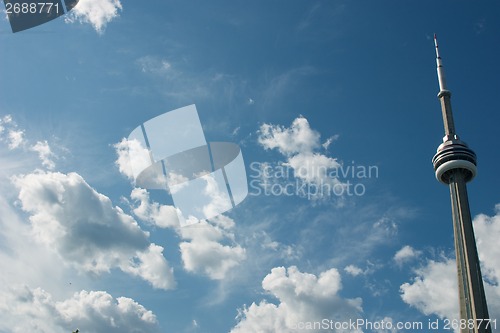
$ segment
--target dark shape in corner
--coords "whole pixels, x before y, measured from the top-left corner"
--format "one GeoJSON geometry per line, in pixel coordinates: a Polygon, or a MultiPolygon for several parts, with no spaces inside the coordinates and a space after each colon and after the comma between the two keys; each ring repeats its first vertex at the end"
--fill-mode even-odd
{"type": "Polygon", "coordinates": [[[62,0],[4,0],[4,2],[9,21],[13,32],[14,33],[29,29],[48,22],[61,16],[73,9],[80,0],[64,0],[65,6],[63,5],[62,0]]]}
{"type": "Polygon", "coordinates": [[[74,8],[79,1],[80,0],[64,0],[65,4],[67,12],[68,12],[74,8]]]}

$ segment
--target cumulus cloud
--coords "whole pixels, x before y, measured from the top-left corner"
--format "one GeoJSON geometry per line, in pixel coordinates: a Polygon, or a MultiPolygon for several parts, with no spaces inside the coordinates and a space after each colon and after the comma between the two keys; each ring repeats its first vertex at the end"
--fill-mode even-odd
{"type": "Polygon", "coordinates": [[[336,178],[328,178],[327,170],[335,169],[341,165],[334,159],[318,153],[303,152],[288,158],[288,162],[284,164],[292,167],[295,172],[295,176],[304,180],[308,183],[323,184],[333,182],[333,184],[341,184],[336,178]]]}
{"type": "Polygon", "coordinates": [[[224,215],[220,215],[212,220],[213,224],[203,221],[199,223],[179,229],[180,234],[183,239],[188,241],[183,241],[179,245],[184,266],[185,269],[190,272],[203,274],[214,280],[220,280],[225,278],[231,269],[239,265],[246,257],[246,250],[234,242],[234,235],[231,231],[234,225],[234,221],[224,215]],[[230,241],[230,245],[225,245],[221,242],[230,241]]]}
{"type": "Polygon", "coordinates": [[[119,16],[118,11],[123,9],[120,0],[80,0],[76,6],[70,11],[66,17],[66,21],[71,23],[77,21],[91,24],[98,33],[102,33],[109,22],[119,16]]]}
{"type": "Polygon", "coordinates": [[[140,277],[149,282],[150,282],[153,287],[161,289],[172,289],[175,285],[173,274],[173,269],[169,267],[163,255],[163,247],[151,243],[146,251],[137,251],[136,256],[130,259],[129,260],[128,264],[123,264],[119,267],[124,271],[136,276],[140,277]]]}
{"type": "Polygon", "coordinates": [[[126,214],[118,207],[113,206],[111,200],[90,187],[81,176],[75,173],[64,174],[57,172],[36,172],[30,174],[13,177],[13,182],[19,191],[19,198],[22,209],[30,214],[32,233],[39,242],[54,250],[61,258],[81,271],[97,274],[108,272],[113,268],[119,268],[124,271],[140,277],[152,284],[154,288],[169,289],[175,286],[172,270],[162,255],[163,248],[150,243],[148,239],[149,234],[143,231],[132,217],[126,214]]]}
{"type": "MultiPolygon", "coordinates": [[[[408,304],[416,308],[426,315],[435,314],[442,318],[458,319],[458,298],[456,270],[456,263],[454,258],[446,258],[440,261],[428,260],[425,266],[416,270],[416,276],[411,283],[404,283],[400,288],[402,299],[408,304]]],[[[500,237],[500,206],[498,203],[495,207],[495,216],[481,214],[475,217],[473,221],[479,257],[481,261],[481,265],[490,318],[498,318],[500,314],[500,288],[499,284],[500,278],[500,254],[497,244],[500,237]]]]}
{"type": "Polygon", "coordinates": [[[131,180],[135,180],[134,177],[138,175],[141,171],[145,169],[151,165],[151,159],[149,154],[149,150],[145,147],[136,139],[130,140],[123,138],[120,142],[114,145],[115,151],[116,149],[117,159],[114,163],[118,166],[120,173],[121,173],[131,180]]]}
{"type": "Polygon", "coordinates": [[[406,245],[398,251],[396,253],[393,258],[395,262],[399,265],[401,265],[406,262],[410,261],[421,254],[421,251],[417,251],[412,247],[408,245],[406,245]]]}
{"type": "Polygon", "coordinates": [[[293,121],[291,127],[287,128],[283,126],[266,124],[261,125],[259,132],[258,142],[266,149],[278,149],[283,155],[290,156],[300,153],[311,152],[319,146],[320,134],[310,128],[310,126],[306,118],[300,116],[293,121]]]}
{"type": "Polygon", "coordinates": [[[162,205],[156,202],[150,200],[149,194],[146,189],[134,188],[131,193],[130,198],[139,204],[133,208],[133,213],[142,220],[162,228],[177,227],[179,226],[179,222],[177,212],[175,207],[170,205],[162,205]]]}
{"type": "Polygon", "coordinates": [[[266,150],[276,150],[286,157],[286,162],[281,163],[282,166],[293,169],[293,176],[309,184],[316,184],[322,186],[327,185],[331,188],[340,186],[338,192],[343,189],[343,185],[335,174],[332,178],[329,171],[339,168],[340,165],[335,158],[332,158],[318,152],[321,147],[327,147],[334,140],[331,138],[322,145],[320,142],[320,134],[311,128],[306,118],[300,116],[293,121],[290,127],[286,127],[278,125],[262,124],[258,132],[258,142],[266,150]]]}
{"type": "Polygon", "coordinates": [[[474,229],[477,242],[478,252],[482,264],[483,274],[494,283],[498,284],[500,281],[500,249],[497,245],[498,240],[500,237],[500,203],[495,206],[495,216],[489,216],[482,213],[474,218],[474,229]]]}
{"type": "Polygon", "coordinates": [[[56,301],[51,294],[40,288],[33,289],[24,286],[14,288],[2,293],[0,307],[0,331],[18,333],[22,332],[63,333],[72,332],[78,328],[81,332],[127,332],[148,333],[159,332],[156,316],[152,312],[132,299],[124,297],[115,298],[104,291],[79,291],[69,298],[61,301],[56,301]]]}
{"type": "Polygon", "coordinates": [[[435,314],[441,318],[458,319],[458,297],[456,275],[456,265],[454,259],[447,259],[439,262],[433,260],[429,260],[426,266],[416,270],[417,275],[414,279],[412,283],[404,283],[400,288],[402,300],[427,315],[435,314]]]}
{"type": "Polygon", "coordinates": [[[292,266],[288,268],[282,267],[276,267],[262,280],[262,288],[279,301],[278,305],[262,300],[259,304],[253,303],[249,306],[239,310],[238,324],[230,331],[234,333],[245,332],[288,332],[292,330],[299,332],[319,332],[325,330],[302,328],[301,323],[320,321],[324,318],[329,318],[335,321],[346,321],[359,318],[362,313],[362,300],[358,298],[350,299],[343,298],[338,294],[342,287],[340,273],[333,268],[316,275],[299,271],[297,267],[292,266]]]}
{"type": "Polygon", "coordinates": [[[485,282],[485,291],[487,296],[490,318],[500,318],[500,250],[498,246],[498,239],[500,239],[500,203],[495,206],[495,215],[489,216],[485,214],[481,214],[475,217],[473,222],[477,245],[479,258],[480,258],[483,277],[487,282],[485,282]]]}

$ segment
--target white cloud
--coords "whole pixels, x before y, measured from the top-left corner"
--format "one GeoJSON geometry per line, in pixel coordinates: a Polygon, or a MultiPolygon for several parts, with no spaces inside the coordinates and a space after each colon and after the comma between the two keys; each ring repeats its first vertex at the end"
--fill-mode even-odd
{"type": "Polygon", "coordinates": [[[239,265],[246,257],[246,250],[234,242],[234,235],[229,230],[233,228],[235,222],[225,216],[221,215],[211,220],[215,223],[213,225],[205,221],[178,229],[182,238],[189,241],[181,242],[179,245],[184,266],[187,271],[206,275],[210,278],[216,280],[220,280],[225,278],[231,269],[239,265]],[[226,239],[231,240],[232,245],[225,245],[220,243],[226,239]]]}
{"type": "Polygon", "coordinates": [[[163,255],[163,247],[151,243],[146,251],[138,251],[136,257],[129,259],[128,265],[121,265],[120,268],[124,271],[136,276],[140,277],[149,282],[150,282],[153,287],[161,289],[172,289],[175,285],[173,274],[173,269],[169,267],[163,255]]]}
{"type": "Polygon", "coordinates": [[[404,283],[400,288],[402,300],[427,315],[434,314],[441,318],[458,319],[458,298],[455,260],[451,259],[447,259],[444,261],[438,262],[431,260],[423,267],[415,271],[417,275],[414,279],[412,283],[404,283]]]}
{"type": "Polygon", "coordinates": [[[42,141],[37,141],[37,143],[30,148],[33,151],[37,152],[39,156],[39,158],[44,166],[51,170],[55,168],[55,162],[51,159],[55,156],[46,140],[42,141]]]}
{"type": "Polygon", "coordinates": [[[281,166],[292,168],[295,177],[307,183],[313,183],[321,186],[328,185],[331,187],[344,185],[335,177],[330,177],[329,170],[338,169],[340,165],[335,158],[332,158],[320,153],[316,152],[322,145],[320,143],[320,134],[316,131],[312,130],[306,118],[300,116],[294,120],[289,128],[278,125],[262,124],[258,132],[258,142],[265,149],[276,149],[288,159],[281,166]]]}
{"type": "MultiPolygon", "coordinates": [[[[417,275],[411,283],[405,283],[400,287],[402,299],[410,305],[415,307],[426,315],[435,314],[442,318],[458,319],[458,300],[456,263],[454,258],[446,258],[440,262],[429,260],[425,266],[415,271],[417,275]]],[[[500,207],[498,203],[495,207],[495,215],[491,217],[483,214],[476,216],[473,221],[477,245],[484,281],[483,281],[487,299],[490,318],[500,318],[500,288],[498,284],[500,280],[500,254],[497,244],[500,237],[500,207]]]]}
{"type": "Polygon", "coordinates": [[[18,191],[9,183],[4,183],[1,177],[3,191],[0,195],[0,265],[1,269],[0,280],[0,292],[6,288],[16,283],[22,282],[31,285],[42,286],[46,289],[61,292],[65,292],[68,286],[67,281],[75,281],[62,261],[49,249],[33,240],[30,225],[26,222],[13,205],[14,195],[18,191]]]}
{"type": "Polygon", "coordinates": [[[288,332],[292,330],[298,332],[319,332],[325,330],[315,329],[301,329],[301,325],[308,323],[321,321],[324,317],[337,321],[346,321],[358,318],[362,312],[362,302],[361,298],[349,299],[343,298],[338,294],[342,287],[340,273],[335,269],[330,269],[321,273],[317,276],[313,274],[300,272],[297,267],[292,266],[287,269],[283,267],[276,267],[262,280],[262,288],[268,292],[279,301],[278,306],[263,299],[259,304],[253,303],[248,307],[239,310],[238,324],[230,331],[234,333],[265,332],[288,332]]]}
{"type": "Polygon", "coordinates": [[[227,216],[223,215],[219,215],[211,221],[217,226],[223,230],[226,230],[225,235],[231,237],[232,239],[232,234],[228,233],[228,231],[233,229],[236,225],[235,221],[231,218],[227,216]]]}
{"type": "Polygon", "coordinates": [[[224,279],[228,271],[239,264],[245,257],[245,250],[239,246],[232,247],[223,245],[217,242],[209,241],[202,241],[194,240],[190,242],[183,242],[179,245],[181,250],[182,258],[186,270],[192,272],[200,272],[215,280],[224,279]]]}
{"type": "Polygon", "coordinates": [[[475,217],[473,222],[477,245],[479,258],[480,258],[483,277],[487,281],[485,284],[485,291],[487,296],[490,318],[500,318],[500,250],[498,246],[498,239],[500,239],[500,204],[495,205],[495,216],[490,216],[482,214],[475,217]]]}
{"type": "Polygon", "coordinates": [[[216,180],[212,174],[199,177],[199,179],[205,181],[205,186],[203,190],[205,197],[209,199],[209,202],[202,207],[203,215],[207,217],[217,216],[231,208],[230,200],[228,196],[225,188],[220,188],[219,184],[216,180]]]}
{"type": "MultiPolygon", "coordinates": [[[[113,298],[104,292],[82,292],[68,298],[68,292],[74,292],[76,286],[89,290],[95,282],[95,275],[118,268],[131,275],[140,277],[156,288],[169,289],[175,286],[172,271],[162,254],[163,248],[149,242],[147,233],[143,232],[134,220],[119,208],[113,206],[110,200],[90,187],[79,175],[53,172],[31,171],[40,166],[39,158],[46,167],[54,167],[52,159],[57,157],[46,140],[30,142],[23,134],[22,144],[12,151],[8,150],[10,130],[25,132],[18,128],[11,116],[0,117],[0,157],[1,161],[0,178],[2,189],[0,196],[0,260],[1,264],[0,285],[0,332],[22,332],[31,331],[51,333],[64,333],[73,331],[78,327],[83,332],[159,332],[154,315],[132,300],[125,298],[113,298]],[[18,283],[41,287],[34,290],[26,287],[10,289],[18,283]]],[[[56,151],[65,149],[56,145],[56,151]]]]}
{"type": "Polygon", "coordinates": [[[67,333],[78,329],[82,332],[127,332],[148,333],[159,332],[156,316],[149,310],[132,299],[124,297],[113,298],[110,294],[103,291],[87,291],[83,290],[62,301],[56,301],[51,294],[40,288],[32,289],[24,285],[24,287],[11,288],[1,296],[0,309],[0,331],[6,331],[15,333],[26,332],[53,333],[67,333]]]}
{"type": "MultiPolygon", "coordinates": [[[[210,199],[208,203],[204,203],[200,208],[205,216],[215,216],[209,223],[204,220],[199,221],[194,217],[196,224],[179,228],[179,211],[175,206],[163,205],[151,201],[147,189],[135,188],[131,193],[131,199],[136,204],[132,206],[133,213],[139,218],[162,228],[175,228],[183,240],[179,246],[184,269],[189,272],[205,275],[214,280],[221,280],[227,277],[231,269],[239,265],[246,257],[246,252],[244,248],[234,242],[234,235],[231,231],[235,224],[233,220],[223,215],[218,215],[220,211],[224,211],[227,204],[226,198],[218,188],[217,184],[212,177],[203,176],[199,178],[206,181],[203,190],[203,194],[210,199]]],[[[124,139],[119,143],[115,145],[118,157],[116,162],[121,172],[129,177],[133,177],[133,172],[129,165],[129,154],[133,153],[130,149],[130,142],[124,139]]],[[[170,192],[174,193],[183,185],[182,183],[170,192]]],[[[185,180],[177,177],[179,182],[185,180]]],[[[188,218],[187,225],[192,221],[188,218]]]]}
{"type": "Polygon", "coordinates": [[[114,163],[118,166],[120,173],[121,173],[131,180],[135,180],[134,177],[151,165],[151,162],[149,150],[145,147],[136,139],[130,140],[123,138],[120,142],[114,145],[115,150],[117,155],[117,159],[114,163]]]}
{"type": "Polygon", "coordinates": [[[70,11],[66,17],[66,22],[72,22],[78,21],[82,23],[90,23],[98,33],[102,33],[108,23],[117,17],[118,17],[118,11],[123,9],[120,0],[80,0],[76,6],[70,11]]]}
{"type": "Polygon", "coordinates": [[[284,126],[264,124],[260,126],[258,142],[266,149],[278,149],[283,155],[290,156],[300,153],[310,153],[319,146],[320,134],[310,128],[309,124],[306,118],[300,116],[294,120],[290,128],[282,127],[284,126]]]}
{"type": "Polygon", "coordinates": [[[13,182],[19,191],[19,198],[22,209],[30,214],[32,233],[39,242],[52,249],[65,261],[81,271],[99,274],[115,267],[138,276],[151,283],[153,287],[166,289],[175,287],[173,271],[161,254],[162,248],[150,243],[148,239],[149,234],[141,230],[136,221],[118,207],[114,207],[110,199],[91,188],[81,176],[75,173],[66,174],[55,172],[36,172],[30,174],[14,177],[13,182]]]}
{"type": "Polygon", "coordinates": [[[408,245],[406,245],[398,251],[396,253],[393,258],[395,262],[399,265],[401,265],[417,257],[421,254],[421,251],[417,251],[412,247],[408,245]]]}
{"type": "Polygon", "coordinates": [[[138,206],[133,208],[133,213],[142,220],[149,222],[161,228],[178,227],[179,223],[177,212],[175,206],[166,205],[162,205],[156,202],[151,202],[147,190],[139,188],[134,188],[131,193],[131,199],[139,203],[138,206]]]}
{"type": "Polygon", "coordinates": [[[283,165],[288,165],[294,169],[295,176],[302,179],[308,183],[324,184],[327,183],[340,184],[337,178],[329,179],[328,176],[328,170],[339,168],[340,164],[334,159],[318,153],[311,153],[307,152],[298,154],[291,157],[287,160],[289,161],[283,165]]]}
{"type": "Polygon", "coordinates": [[[473,222],[475,234],[477,240],[478,254],[481,260],[483,275],[496,284],[500,283],[500,248],[497,244],[498,240],[500,237],[500,203],[495,206],[496,214],[491,217],[484,214],[481,214],[475,217],[473,222]]]}

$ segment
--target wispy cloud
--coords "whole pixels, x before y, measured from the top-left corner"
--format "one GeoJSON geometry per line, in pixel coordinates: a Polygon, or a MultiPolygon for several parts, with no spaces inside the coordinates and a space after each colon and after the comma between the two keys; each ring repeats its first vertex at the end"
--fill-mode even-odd
{"type": "Polygon", "coordinates": [[[357,266],[353,265],[349,265],[345,267],[344,270],[345,271],[349,274],[353,276],[356,276],[361,275],[365,272],[362,269],[357,266]]]}
{"type": "Polygon", "coordinates": [[[275,100],[282,97],[287,94],[298,86],[303,78],[310,76],[316,73],[317,71],[314,67],[308,66],[301,66],[299,67],[295,67],[273,76],[266,80],[262,93],[263,103],[267,103],[275,100]]]}
{"type": "Polygon", "coordinates": [[[176,73],[172,67],[171,63],[166,59],[153,56],[143,56],[137,60],[137,63],[143,73],[153,74],[158,75],[167,75],[170,71],[170,73],[175,74],[176,73]]]}
{"type": "Polygon", "coordinates": [[[329,137],[322,145],[322,146],[325,150],[329,150],[328,149],[333,142],[337,140],[341,136],[337,134],[336,135],[329,137]]]}
{"type": "Polygon", "coordinates": [[[42,141],[37,141],[37,143],[30,148],[32,150],[38,153],[39,158],[44,166],[48,168],[46,169],[53,170],[55,167],[55,162],[52,160],[55,156],[46,140],[42,141]]]}
{"type": "Polygon", "coordinates": [[[14,150],[18,148],[22,148],[26,144],[25,133],[24,129],[19,129],[17,124],[13,119],[11,115],[4,115],[0,120],[0,141],[7,143],[9,150],[14,150]]]}
{"type": "Polygon", "coordinates": [[[30,139],[29,139],[25,129],[21,129],[10,114],[0,118],[0,143],[5,143],[10,151],[35,152],[37,155],[42,166],[52,171],[56,166],[55,161],[60,157],[59,154],[68,151],[65,147],[56,146],[58,154],[53,151],[47,140],[36,141],[34,145],[30,139]]]}
{"type": "Polygon", "coordinates": [[[298,25],[297,29],[300,31],[305,29],[309,27],[313,21],[314,18],[316,14],[321,8],[322,7],[321,3],[316,3],[305,13],[303,18],[298,25]]]}
{"type": "Polygon", "coordinates": [[[228,83],[226,76],[220,76],[216,73],[212,73],[208,70],[194,73],[192,71],[184,69],[183,65],[174,59],[170,60],[162,56],[152,55],[146,55],[137,59],[136,64],[140,71],[144,74],[156,80],[155,85],[159,89],[161,94],[180,101],[191,103],[194,98],[206,98],[218,96],[220,99],[223,88],[228,83]]]}
{"type": "Polygon", "coordinates": [[[9,139],[8,148],[12,150],[21,147],[25,142],[24,136],[24,132],[23,130],[19,130],[11,129],[8,133],[8,141],[9,139]]]}

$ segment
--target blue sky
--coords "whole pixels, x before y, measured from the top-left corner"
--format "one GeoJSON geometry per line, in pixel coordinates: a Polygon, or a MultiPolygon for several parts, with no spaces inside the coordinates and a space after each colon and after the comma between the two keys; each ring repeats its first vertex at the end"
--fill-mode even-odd
{"type": "MultiPolygon", "coordinates": [[[[431,159],[444,134],[439,104],[433,34],[438,35],[458,133],[478,155],[478,176],[468,186],[491,317],[500,316],[500,254],[495,245],[500,233],[498,129],[499,113],[500,3],[491,0],[478,3],[450,1],[391,2],[387,1],[157,1],[84,0],[68,15],[14,35],[4,14],[0,22],[0,207],[0,295],[0,332],[69,332],[77,328],[82,332],[322,332],[336,329],[300,330],[300,324],[328,319],[341,323],[361,318],[373,322],[423,322],[456,318],[453,236],[448,189],[435,180],[431,159]],[[264,184],[257,168],[298,170],[305,165],[345,171],[348,166],[378,170],[369,177],[278,176],[267,179],[277,191],[288,184],[355,183],[363,195],[334,195],[309,198],[299,195],[251,194],[230,212],[191,228],[178,228],[172,216],[172,200],[167,193],[137,189],[127,175],[126,150],[119,144],[140,124],[162,113],[195,103],[207,141],[235,142],[242,148],[249,184],[264,184]]],[[[409,332],[360,328],[357,332],[409,332]]]]}

